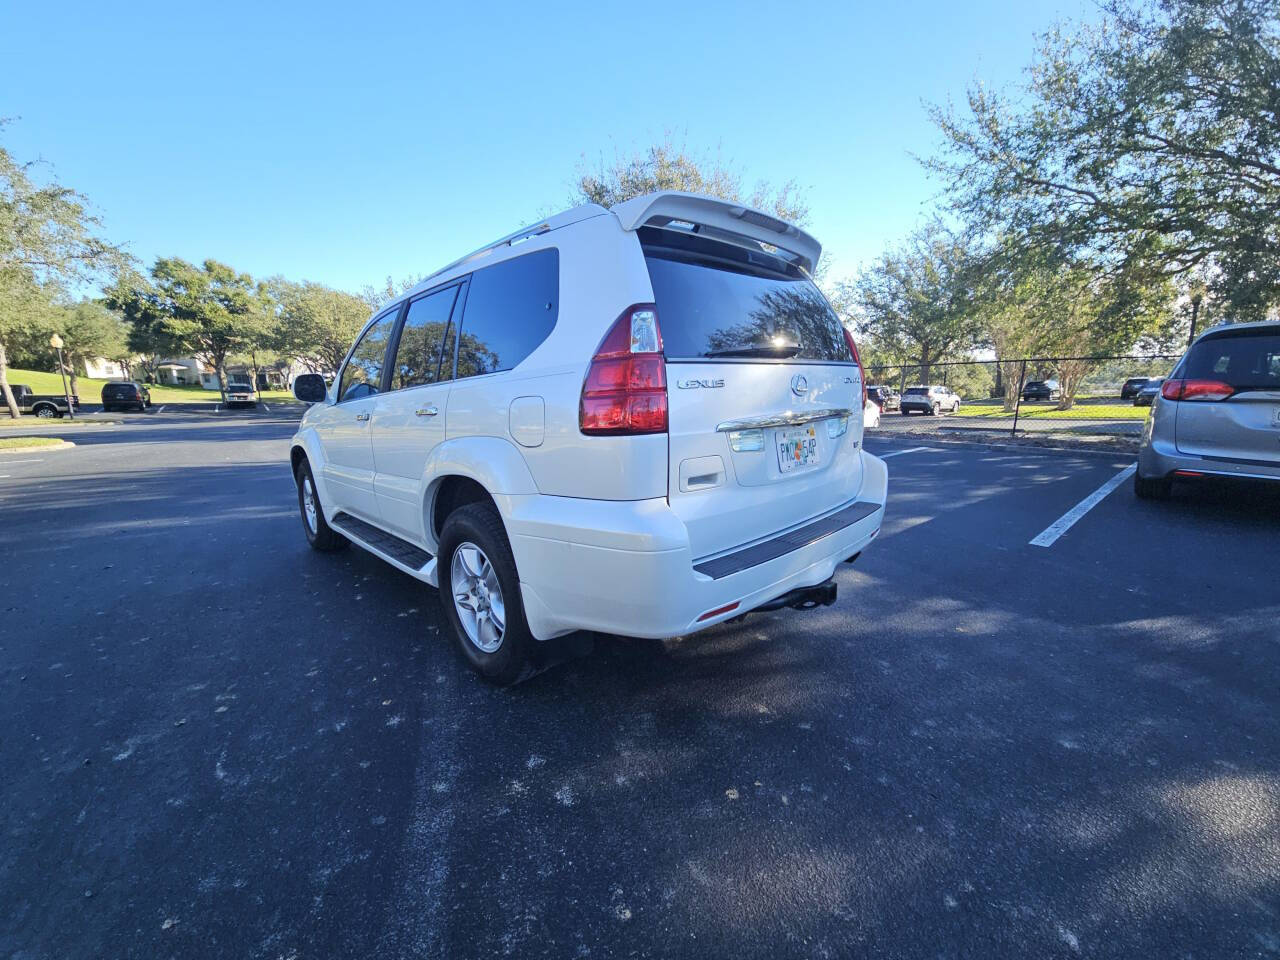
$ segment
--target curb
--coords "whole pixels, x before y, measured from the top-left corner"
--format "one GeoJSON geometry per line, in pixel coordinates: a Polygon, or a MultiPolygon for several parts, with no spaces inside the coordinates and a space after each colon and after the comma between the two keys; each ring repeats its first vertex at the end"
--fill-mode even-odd
{"type": "Polygon", "coordinates": [[[1130,456],[1137,458],[1137,446],[1131,449],[1115,445],[1100,449],[1102,445],[1094,446],[1058,446],[1011,438],[1000,439],[994,438],[966,438],[944,437],[935,435],[920,440],[928,445],[934,443],[975,446],[993,450],[1025,449],[1027,450],[1090,456],[1101,456],[1110,458],[1130,456]]]}
{"type": "Polygon", "coordinates": [[[43,445],[13,448],[0,450],[0,457],[12,454],[30,454],[37,451],[42,453],[70,449],[76,446],[73,442],[64,440],[60,443],[55,445],[43,445]]]}

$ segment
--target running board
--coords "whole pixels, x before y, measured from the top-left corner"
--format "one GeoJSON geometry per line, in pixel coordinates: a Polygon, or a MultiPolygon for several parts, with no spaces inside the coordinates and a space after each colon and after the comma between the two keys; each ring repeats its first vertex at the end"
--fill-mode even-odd
{"type": "Polygon", "coordinates": [[[434,559],[432,555],[411,543],[374,525],[344,512],[339,512],[329,522],[333,528],[376,553],[415,573],[423,573],[426,566],[434,559]]]}
{"type": "Polygon", "coordinates": [[[696,572],[717,580],[780,557],[803,548],[866,518],[881,508],[881,504],[858,501],[835,513],[770,539],[719,557],[696,563],[693,568],[696,572]]]}

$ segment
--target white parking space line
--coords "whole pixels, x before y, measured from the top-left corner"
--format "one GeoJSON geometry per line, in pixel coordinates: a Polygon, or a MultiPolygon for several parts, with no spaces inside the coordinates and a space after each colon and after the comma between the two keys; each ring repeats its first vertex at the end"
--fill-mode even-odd
{"type": "Polygon", "coordinates": [[[162,405],[156,412],[157,414],[162,413],[163,413],[166,408],[167,405],[162,405]]]}
{"type": "Polygon", "coordinates": [[[44,462],[43,459],[26,459],[14,460],[6,459],[1,461],[6,465],[29,463],[37,463],[44,462]]]}
{"type": "Polygon", "coordinates": [[[1049,547],[1088,512],[1134,474],[1136,467],[1136,463],[1127,467],[1118,474],[1110,479],[1030,541],[1030,545],[1049,547]]]}
{"type": "Polygon", "coordinates": [[[889,458],[912,453],[921,452],[931,452],[936,448],[922,447],[917,447],[908,449],[893,451],[885,453],[875,454],[882,459],[889,458]]]}
{"type": "Polygon", "coordinates": [[[215,412],[221,412],[222,405],[223,404],[219,403],[215,406],[215,412]]]}
{"type": "Polygon", "coordinates": [[[265,411],[270,412],[270,409],[268,405],[264,403],[260,404],[265,411]]]}

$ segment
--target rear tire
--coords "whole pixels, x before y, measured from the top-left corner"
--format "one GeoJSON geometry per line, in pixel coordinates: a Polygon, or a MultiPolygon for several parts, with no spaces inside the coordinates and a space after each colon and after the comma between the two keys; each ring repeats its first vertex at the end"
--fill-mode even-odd
{"type": "Polygon", "coordinates": [[[349,542],[328,525],[316,488],[309,462],[305,459],[299,464],[295,477],[302,523],[308,543],[314,549],[321,552],[332,552],[346,547],[349,542]]]}
{"type": "Polygon", "coordinates": [[[487,681],[501,687],[513,684],[533,673],[531,661],[536,642],[528,628],[521,597],[517,570],[501,518],[490,504],[472,503],[455,510],[445,521],[441,533],[437,573],[441,602],[461,653],[475,671],[487,681]],[[484,583],[482,610],[477,609],[475,591],[484,583]],[[501,630],[495,629],[497,613],[501,614],[501,630]]]}
{"type": "Polygon", "coordinates": [[[1144,478],[1139,472],[1135,471],[1134,478],[1135,493],[1138,498],[1148,500],[1166,500],[1171,496],[1172,488],[1172,480],[1167,478],[1144,478]]]}
{"type": "Polygon", "coordinates": [[[930,410],[930,415],[935,416],[940,415],[941,408],[939,403],[934,403],[930,410]]]}

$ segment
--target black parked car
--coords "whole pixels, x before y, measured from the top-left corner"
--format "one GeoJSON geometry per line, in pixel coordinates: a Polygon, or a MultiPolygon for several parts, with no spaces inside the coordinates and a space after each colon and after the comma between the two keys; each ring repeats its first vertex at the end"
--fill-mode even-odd
{"type": "Polygon", "coordinates": [[[110,411],[114,409],[135,409],[141,412],[152,405],[150,393],[145,386],[133,381],[105,383],[102,389],[101,399],[104,411],[110,411]]]}
{"type": "Polygon", "coordinates": [[[1022,401],[1046,400],[1052,401],[1061,399],[1061,392],[1059,383],[1053,379],[1042,381],[1029,381],[1023,386],[1022,401]]]}
{"type": "Polygon", "coordinates": [[[1136,397],[1141,390],[1150,380],[1150,378],[1144,377],[1134,377],[1125,381],[1122,387],[1120,395],[1120,399],[1132,399],[1136,397]]]}
{"type": "Polygon", "coordinates": [[[868,386],[866,391],[868,400],[875,402],[883,411],[893,411],[900,409],[900,395],[887,386],[868,386]]]}

